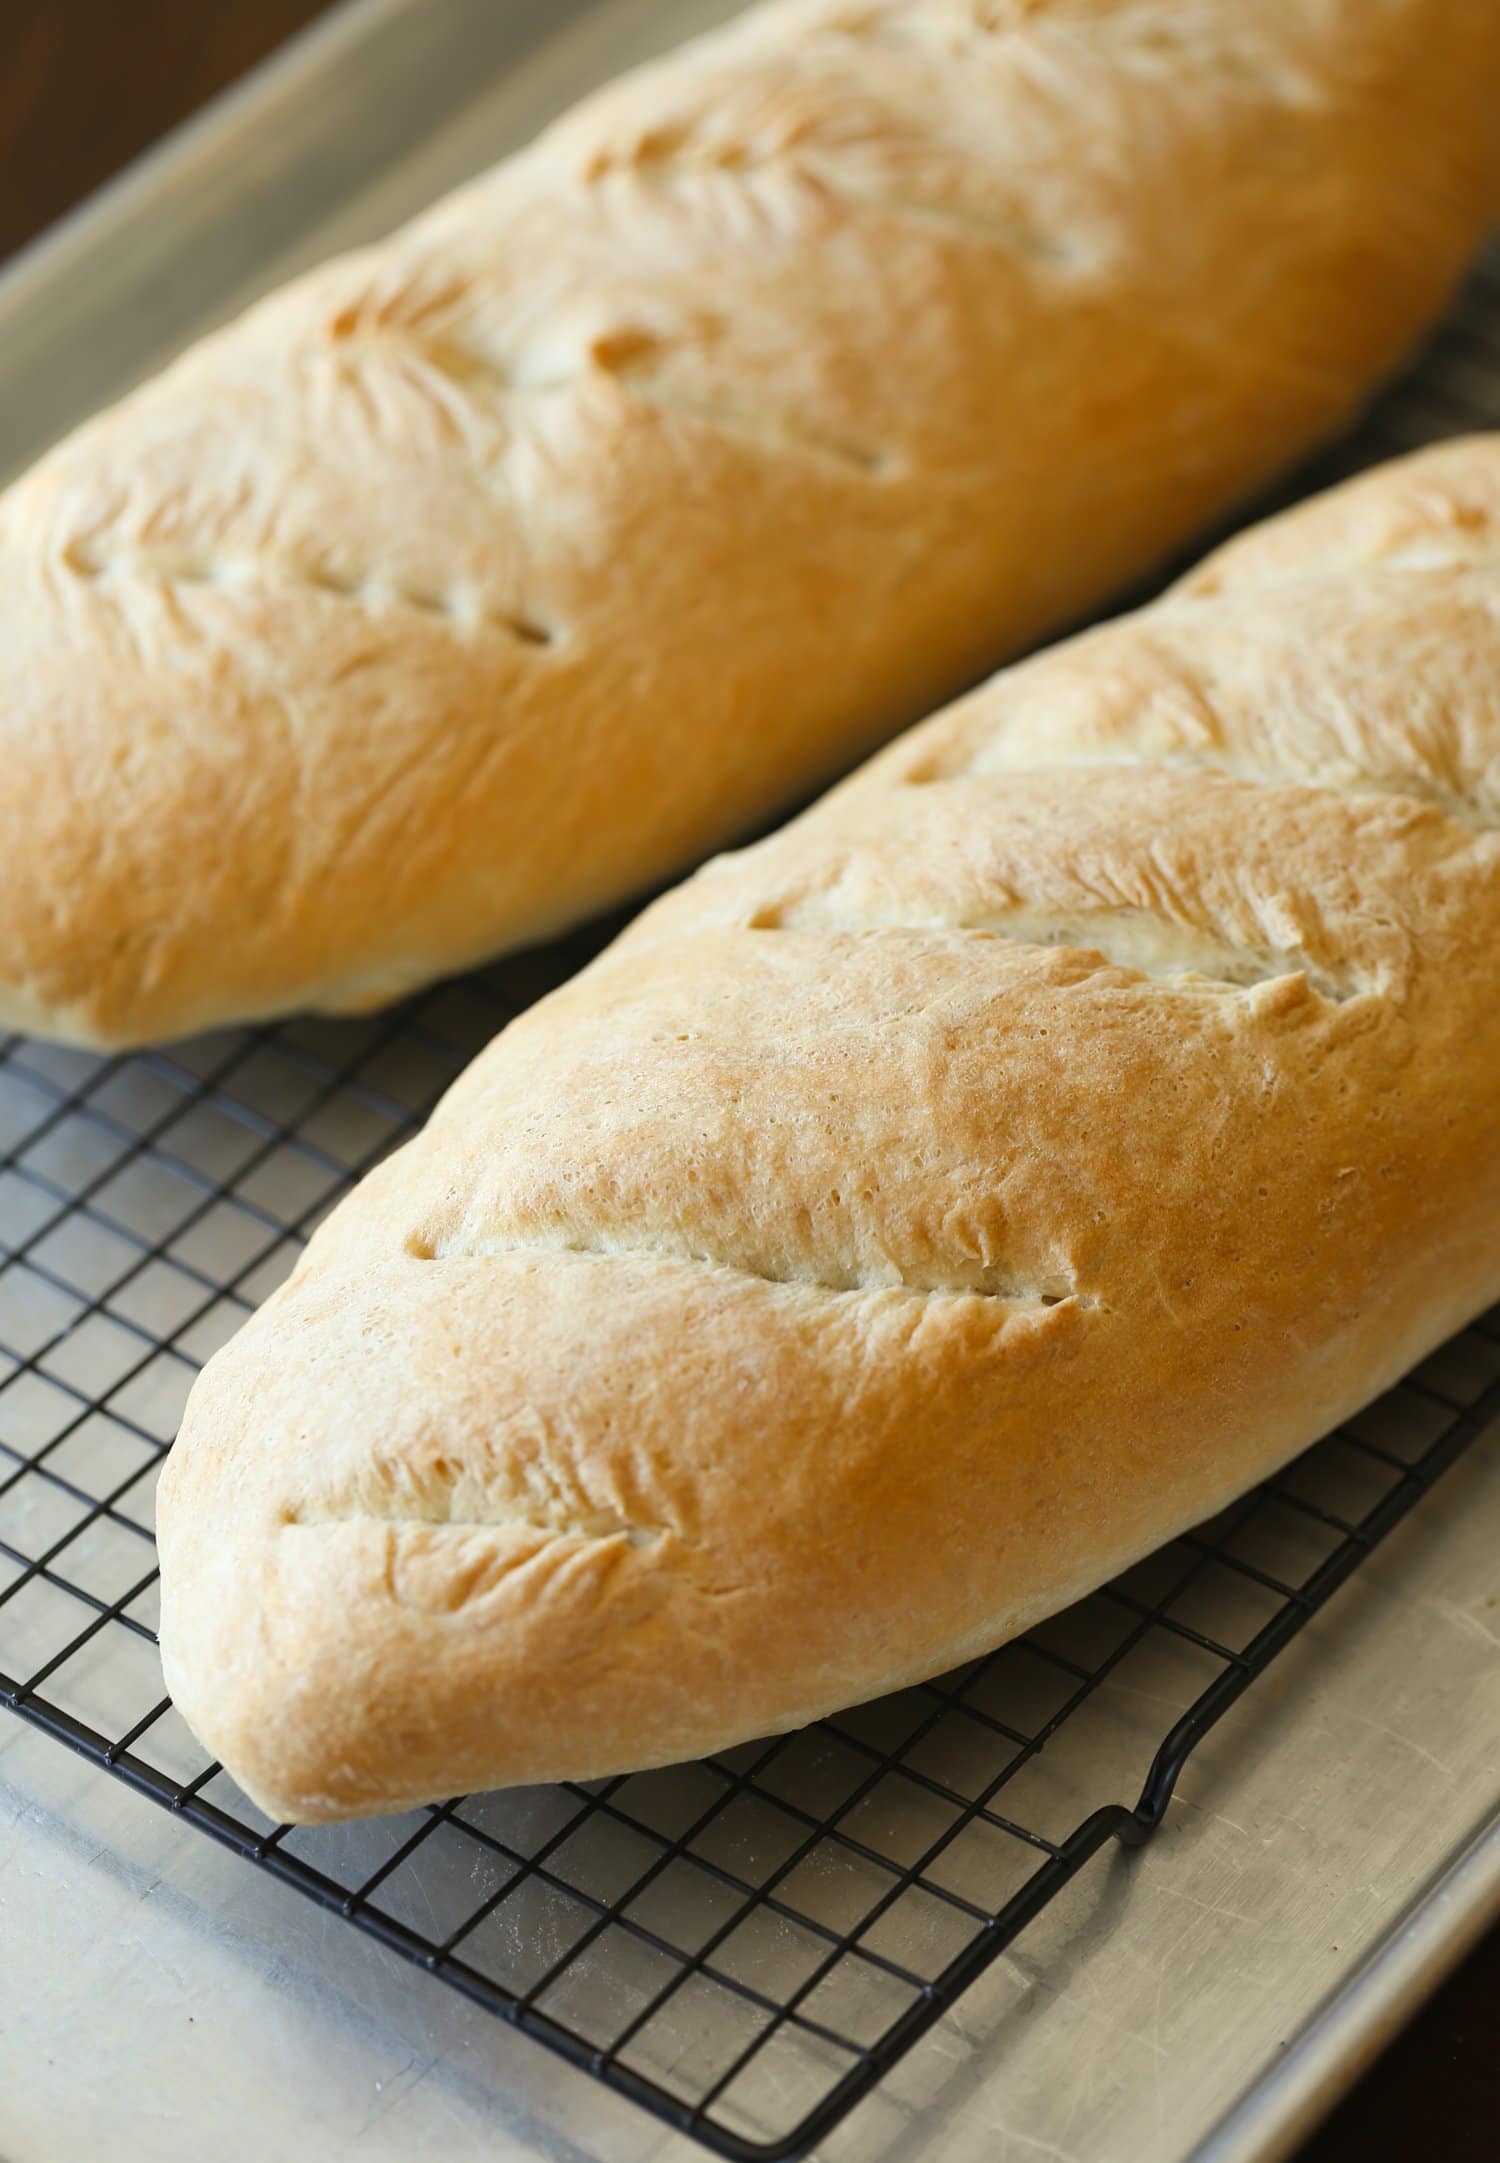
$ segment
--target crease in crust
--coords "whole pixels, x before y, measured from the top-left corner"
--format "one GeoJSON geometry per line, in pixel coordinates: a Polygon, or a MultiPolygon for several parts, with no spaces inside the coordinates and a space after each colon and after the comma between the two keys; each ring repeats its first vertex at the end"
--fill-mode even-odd
{"type": "Polygon", "coordinates": [[[624,1541],[630,1547],[649,1546],[673,1532],[670,1525],[642,1519],[611,1503],[599,1503],[580,1490],[576,1478],[542,1463],[529,1468],[505,1492],[494,1491],[491,1468],[450,1454],[407,1456],[376,1448],[345,1491],[290,1505],[282,1511],[282,1526],[306,1530],[366,1521],[399,1530],[517,1531],[590,1542],[624,1541]]]}
{"type": "Polygon", "coordinates": [[[1449,786],[1430,773],[1406,770],[1357,769],[1351,760],[1342,774],[1309,768],[1305,773],[1267,766],[1223,748],[1187,747],[1157,754],[1108,749],[1102,745],[1049,755],[1043,763],[1026,753],[1014,760],[1007,758],[1003,728],[968,754],[949,763],[939,758],[917,766],[904,777],[907,786],[927,787],[991,778],[1027,778],[1087,770],[1198,773],[1270,789],[1302,789],[1343,798],[1406,799],[1438,809],[1453,823],[1477,832],[1500,831],[1500,803],[1483,802],[1477,792],[1449,786]]]}
{"type": "Polygon", "coordinates": [[[869,210],[880,216],[972,241],[988,248],[1008,247],[1031,263],[1054,266],[1061,271],[1078,267],[1082,252],[1076,245],[1071,247],[1015,215],[990,215],[980,210],[875,187],[861,187],[836,177],[823,167],[806,164],[799,169],[811,183],[848,208],[869,210]]]}
{"type": "Polygon", "coordinates": [[[301,1530],[365,1523],[378,1524],[395,1530],[534,1531],[545,1538],[566,1538],[589,1542],[604,1542],[622,1539],[629,1548],[649,1547],[669,1535],[671,1527],[631,1521],[615,1510],[601,1509],[566,1517],[547,1514],[536,1508],[498,1504],[486,1509],[466,1505],[461,1512],[453,1509],[387,1508],[358,1495],[346,1502],[330,1502],[300,1506],[283,1513],[282,1525],[301,1530]]]}
{"type": "MultiPolygon", "coordinates": [[[[339,354],[379,354],[415,365],[444,392],[472,398],[477,388],[491,390],[500,401],[536,401],[573,394],[594,383],[613,382],[627,399],[778,453],[826,458],[867,476],[884,472],[896,462],[887,452],[846,441],[787,415],[714,398],[683,393],[652,377],[645,364],[680,345],[678,339],[626,321],[594,332],[584,340],[581,353],[567,360],[528,365],[523,351],[517,364],[393,314],[388,304],[371,310],[361,305],[343,310],[328,328],[339,354]]],[[[446,300],[450,310],[472,305],[480,295],[477,284],[446,300]]],[[[535,342],[544,354],[548,346],[544,333],[535,342]]]]}
{"type": "Polygon", "coordinates": [[[474,347],[437,339],[410,328],[348,335],[346,345],[395,346],[464,395],[480,384],[508,399],[541,399],[575,392],[592,382],[607,381],[617,384],[623,395],[670,417],[677,416],[775,453],[825,458],[862,475],[877,475],[896,462],[884,451],[842,440],[792,417],[714,398],[692,396],[651,378],[639,364],[648,355],[670,347],[672,341],[634,327],[624,326],[589,338],[583,360],[551,372],[512,367],[474,347]]]}
{"type": "Polygon", "coordinates": [[[1124,907],[1061,912],[1021,907],[1001,912],[917,918],[911,911],[850,908],[836,894],[811,896],[794,903],[761,909],[750,919],[749,929],[861,936],[897,932],[1001,941],[1017,946],[1079,949],[1146,980],[1179,988],[1234,993],[1300,974],[1321,997],[1339,1004],[1368,988],[1345,968],[1317,963],[1302,950],[1290,947],[1251,947],[1225,938],[1214,931],[1143,909],[1124,907]]]}
{"type": "Polygon", "coordinates": [[[721,145],[688,143],[673,151],[642,157],[640,151],[601,154],[590,166],[587,177],[595,185],[613,173],[627,171],[658,186],[677,172],[698,172],[740,182],[777,174],[799,181],[845,211],[869,214],[989,248],[1008,248],[1025,261],[1065,271],[1078,267],[1083,252],[1028,223],[1015,212],[991,214],[974,207],[852,181],[827,160],[826,151],[813,159],[790,144],[754,154],[730,139],[721,145]]]}
{"type": "Polygon", "coordinates": [[[772,1286],[810,1289],[837,1296],[882,1293],[921,1300],[980,1297],[1023,1310],[1048,1310],[1067,1303],[1091,1308],[1097,1303],[1071,1280],[1057,1275],[1049,1284],[1022,1284],[1002,1279],[997,1271],[977,1266],[972,1281],[921,1282],[900,1274],[892,1263],[889,1274],[873,1275],[824,1261],[815,1270],[773,1269],[729,1257],[666,1244],[660,1239],[637,1240],[602,1235],[591,1245],[561,1235],[552,1238],[496,1228],[431,1242],[413,1234],[405,1244],[408,1255],[420,1261],[474,1260],[522,1255],[566,1255],[591,1262],[614,1260],[657,1261],[720,1272],[772,1286]]]}
{"type": "Polygon", "coordinates": [[[204,585],[229,589],[249,584],[305,591],[370,609],[392,604],[464,628],[493,625],[528,647],[547,648],[558,642],[560,632],[527,616],[490,609],[460,591],[388,578],[365,570],[343,571],[265,556],[157,546],[97,549],[73,543],[64,553],[66,568],[79,578],[105,591],[116,578],[148,579],[171,585],[204,585]]]}
{"type": "MultiPolygon", "coordinates": [[[[1238,544],[1225,544],[1226,563],[1222,568],[1213,560],[1169,590],[1158,605],[1159,612],[1233,599],[1250,592],[1271,592],[1283,587],[1326,584],[1343,585],[1363,575],[1388,573],[1403,574],[1468,570],[1500,573],[1500,542],[1485,528],[1482,538],[1456,539],[1448,528],[1444,537],[1413,537],[1386,551],[1352,556],[1325,554],[1314,562],[1285,564],[1240,577],[1234,562],[1238,544]]],[[[1432,448],[1426,440],[1418,449],[1432,448]]]]}
{"type": "MultiPolygon", "coordinates": [[[[1012,757],[1004,721],[976,742],[914,762],[902,776],[905,785],[921,787],[1003,776],[1032,776],[1092,769],[1202,773],[1265,788],[1300,788],[1342,798],[1408,799],[1435,808],[1455,824],[1480,833],[1500,830],[1500,791],[1458,783],[1420,760],[1385,768],[1356,755],[1322,767],[1269,764],[1238,754],[1233,743],[1183,745],[1153,753],[1129,748],[1129,724],[1118,726],[1119,748],[1100,741],[1071,753],[1065,746],[1038,759],[1031,741],[1012,757]]],[[[1210,570],[1192,574],[1148,612],[1159,621],[1281,587],[1349,583],[1362,575],[1473,571],[1500,574],[1500,550],[1488,524],[1472,535],[1455,539],[1448,529],[1434,538],[1415,537],[1384,553],[1281,567],[1248,578],[1210,570]]],[[[1191,686],[1195,700],[1227,740],[1234,735],[1199,682],[1191,686]]]]}
{"type": "Polygon", "coordinates": [[[778,415],[765,414],[711,397],[697,398],[625,377],[628,394],[669,417],[679,417],[770,451],[826,460],[859,475],[874,477],[890,470],[896,462],[888,453],[849,443],[778,415]]]}
{"type": "MultiPolygon", "coordinates": [[[[756,143],[744,128],[711,134],[694,118],[654,122],[625,140],[599,146],[582,162],[581,179],[591,189],[616,176],[659,187],[681,175],[720,176],[737,183],[776,174],[801,182],[852,213],[864,212],[940,232],[988,248],[1008,248],[1025,261],[1067,273],[1093,254],[1029,221],[1020,211],[991,212],[954,200],[862,183],[842,170],[838,152],[862,148],[857,134],[840,143],[821,143],[806,124],[785,129],[779,138],[756,143]]],[[[891,41],[915,43],[933,57],[960,67],[971,60],[966,46],[930,36],[928,7],[911,10],[860,9],[818,26],[821,38],[876,45],[891,41]]],[[[967,22],[956,24],[992,51],[999,42],[1029,30],[1038,11],[1031,0],[1009,0],[1002,20],[989,7],[966,10],[967,22]]],[[[956,165],[983,174],[983,163],[953,146],[956,165]]],[[[709,108],[709,129],[717,127],[717,115],[709,108]]]]}

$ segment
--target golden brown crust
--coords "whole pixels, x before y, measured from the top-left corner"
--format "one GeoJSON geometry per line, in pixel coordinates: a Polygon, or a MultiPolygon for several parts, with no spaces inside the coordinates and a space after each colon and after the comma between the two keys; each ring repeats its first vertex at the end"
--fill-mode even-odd
{"type": "Polygon", "coordinates": [[[162,1483],[163,1643],[171,1689],[196,1729],[267,1810],[310,1820],[395,1807],[470,1786],[598,1774],[722,1747],[944,1668],[1061,1605],[1266,1474],[1500,1294],[1500,984],[1500,436],[1444,447],[1355,484],[1237,541],[1155,606],[1009,672],[906,737],[771,841],[713,864],[653,907],[584,974],[514,1023],[456,1084],[423,1135],[363,1184],[319,1233],[294,1277],[204,1373],[162,1483]]]}
{"type": "Polygon", "coordinates": [[[1436,312],[1500,199],[1500,17],[1490,0],[985,0],[786,0],[595,98],[518,157],[385,243],[305,277],[57,449],[1,502],[0,1018],[86,1041],[118,1044],[300,1005],[361,1006],[555,928],[664,875],[857,757],[908,718],[1116,587],[1347,416],[1436,312]]]}

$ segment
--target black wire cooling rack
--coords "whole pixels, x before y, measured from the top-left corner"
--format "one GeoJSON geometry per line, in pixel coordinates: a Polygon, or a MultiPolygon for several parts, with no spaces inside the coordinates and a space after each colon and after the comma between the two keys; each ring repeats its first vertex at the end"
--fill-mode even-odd
{"type": "MultiPolygon", "coordinates": [[[[799,2155],[831,2129],[1106,1842],[1140,1843],[1160,1820],[1191,1749],[1500,1410],[1500,1311],[1474,1325],[1384,1399],[1228,1512],[1017,1643],[954,1674],[797,1734],[663,1773],[465,1798],[397,1819],[311,1831],[269,1825],[196,1745],[164,1695],[155,1639],[153,1487],[196,1367],[289,1270],[300,1244],[340,1192],[419,1123],[458,1068],[509,1018],[581,965],[604,938],[601,929],[417,998],[391,1017],[234,1031],[143,1056],[102,1059],[13,1038],[0,1046],[0,1698],[22,1717],[726,2156],[799,2155]],[[1122,1693],[1178,1711],[1164,1737],[1119,1718],[1122,1693]]],[[[1436,436],[1500,422],[1500,264],[1492,262],[1423,366],[1305,486],[1436,436]]]]}

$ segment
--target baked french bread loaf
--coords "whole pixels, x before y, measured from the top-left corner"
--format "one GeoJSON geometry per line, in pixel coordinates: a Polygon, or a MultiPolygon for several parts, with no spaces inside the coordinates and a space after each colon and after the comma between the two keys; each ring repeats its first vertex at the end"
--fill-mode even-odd
{"type": "Polygon", "coordinates": [[[559,927],[687,864],[1133,575],[1346,417],[1436,312],[1500,202],[1500,7],[1476,0],[784,0],[593,99],[522,154],[385,243],[306,276],[53,451],[0,504],[0,1023],[107,1046],[306,1005],[355,1009],[559,927]]]}
{"type": "Polygon", "coordinates": [[[1063,1605],[1269,1473],[1500,1296],[1500,436],[1454,444],[1382,470],[1234,542],[1154,606],[1010,671],[904,738],[775,838],[713,864],[650,909],[586,972],[512,1024],[456,1084],[424,1133],[363,1183],[317,1234],[295,1274],[200,1377],[161,1485],[162,1641],[170,1690],[197,1733],[273,1816],[311,1820],[387,1810],[477,1786],[602,1774],[707,1752],[946,1669],[1063,1605]]]}

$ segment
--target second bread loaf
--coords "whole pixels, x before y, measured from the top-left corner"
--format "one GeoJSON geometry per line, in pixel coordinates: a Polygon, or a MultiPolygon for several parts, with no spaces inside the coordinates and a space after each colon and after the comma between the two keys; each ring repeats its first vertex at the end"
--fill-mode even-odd
{"type": "Polygon", "coordinates": [[[654,906],[587,971],[514,1022],[457,1082],[423,1134],[366,1180],[321,1227],[294,1275],[199,1378],[160,1487],[163,1657],[177,1705],[241,1783],[274,1815],[336,1818],[495,1784],[609,1773],[718,1749],[954,1666],[1077,1596],[1269,1473],[1500,1295],[1500,437],[1395,465],[1232,546],[1155,606],[1016,668],[910,734],[774,838],[710,866],[654,906]]]}

